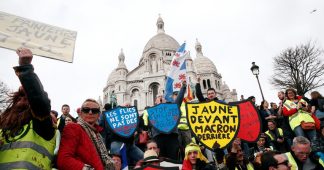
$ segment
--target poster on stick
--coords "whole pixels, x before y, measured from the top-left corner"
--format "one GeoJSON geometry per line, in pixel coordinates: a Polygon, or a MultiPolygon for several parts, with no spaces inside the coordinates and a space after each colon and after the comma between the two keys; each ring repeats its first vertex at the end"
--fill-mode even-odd
{"type": "Polygon", "coordinates": [[[0,46],[8,49],[15,50],[20,47],[29,48],[35,55],[42,56],[63,61],[73,63],[73,58],[76,38],[77,32],[46,24],[36,21],[6,13],[0,11],[0,46]]]}
{"type": "Polygon", "coordinates": [[[156,130],[162,133],[167,134],[171,133],[173,129],[177,127],[180,117],[180,110],[177,104],[171,103],[161,103],[161,104],[151,107],[147,109],[148,114],[148,118],[150,123],[153,127],[156,130]]]}
{"type": "Polygon", "coordinates": [[[188,123],[191,130],[201,143],[211,150],[218,148],[225,148],[236,136],[239,126],[239,107],[234,105],[229,105],[220,103],[214,101],[203,103],[186,103],[187,117],[188,123]]]}
{"type": "Polygon", "coordinates": [[[256,142],[258,139],[259,135],[261,132],[261,120],[260,116],[257,111],[255,107],[250,101],[246,100],[245,101],[235,102],[230,103],[228,104],[234,105],[238,105],[239,107],[240,113],[239,111],[240,117],[240,124],[237,137],[247,142],[256,142]]]}
{"type": "Polygon", "coordinates": [[[127,107],[123,107],[119,106],[115,108],[104,112],[105,116],[105,118],[108,124],[110,129],[116,134],[122,137],[127,138],[131,137],[134,133],[136,130],[138,123],[138,112],[136,107],[135,106],[127,107]]]}

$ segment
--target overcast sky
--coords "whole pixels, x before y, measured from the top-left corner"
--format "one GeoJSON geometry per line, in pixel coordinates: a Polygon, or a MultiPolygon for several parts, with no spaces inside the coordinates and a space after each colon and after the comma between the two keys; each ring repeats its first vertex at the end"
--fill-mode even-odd
{"type": "MultiPolygon", "coordinates": [[[[246,97],[253,95],[257,97],[257,102],[261,103],[261,96],[255,76],[250,72],[251,62],[255,61],[260,68],[260,81],[266,100],[278,102],[276,95],[277,90],[269,82],[273,69],[273,58],[286,48],[310,41],[315,41],[320,48],[324,48],[324,0],[243,0],[239,1],[225,0],[196,1],[192,0],[181,1],[169,0],[95,0],[91,1],[85,0],[1,0],[0,11],[5,12],[71,30],[77,31],[77,37],[73,64],[36,56],[33,61],[33,65],[52,101],[52,108],[59,111],[62,104],[69,104],[73,113],[85,99],[90,97],[96,99],[100,96],[110,73],[118,65],[118,56],[122,47],[124,51],[126,65],[129,71],[135,68],[138,64],[144,47],[148,40],[156,34],[157,29],[155,24],[160,13],[164,21],[166,33],[175,38],[180,44],[185,41],[193,59],[197,56],[194,49],[196,37],[201,42],[204,56],[209,57],[214,63],[218,71],[231,89],[235,88],[238,93],[238,97],[242,94],[246,97]]],[[[14,52],[0,47],[0,80],[6,83],[11,89],[16,90],[20,84],[14,73],[12,67],[18,64],[18,58],[14,52]]],[[[323,87],[320,91],[324,93],[323,87]]]]}

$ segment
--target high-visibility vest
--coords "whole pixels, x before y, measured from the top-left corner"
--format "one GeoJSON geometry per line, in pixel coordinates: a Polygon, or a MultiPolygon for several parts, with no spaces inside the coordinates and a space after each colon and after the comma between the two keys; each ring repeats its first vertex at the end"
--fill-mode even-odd
{"type": "MultiPolygon", "coordinates": [[[[294,158],[290,152],[288,152],[284,154],[286,155],[288,160],[291,165],[292,165],[291,170],[298,170],[298,166],[294,158]]],[[[322,160],[320,158],[319,163],[322,167],[324,167],[324,164],[322,160]]],[[[303,167],[303,169],[307,169],[311,167],[303,167]]]]}
{"type": "Polygon", "coordinates": [[[148,126],[149,123],[147,122],[149,122],[148,117],[148,113],[146,109],[143,111],[143,118],[142,116],[144,123],[145,124],[143,125],[148,126]]]}
{"type": "Polygon", "coordinates": [[[291,170],[298,170],[298,166],[294,158],[290,152],[288,152],[284,154],[286,155],[288,160],[291,165],[292,165],[291,170]]]}
{"type": "MultiPolygon", "coordinates": [[[[290,116],[289,117],[289,123],[292,130],[293,130],[298,126],[300,125],[302,121],[315,123],[314,119],[312,118],[310,114],[306,112],[301,109],[299,109],[296,113],[290,116]]],[[[284,104],[284,106],[288,111],[292,109],[296,109],[297,108],[297,104],[289,100],[286,100],[284,104]]],[[[302,98],[299,102],[305,102],[302,98]]]]}
{"type": "MultiPolygon", "coordinates": [[[[33,124],[31,120],[28,124],[24,125],[23,129],[20,134],[12,138],[6,139],[2,139],[4,143],[0,147],[0,169],[51,169],[51,163],[53,159],[56,140],[56,135],[54,135],[52,139],[48,141],[44,139],[36,133],[33,129],[33,124]]],[[[0,130],[0,136],[2,133],[0,130]]]]}
{"type": "Polygon", "coordinates": [[[319,159],[319,163],[323,168],[324,166],[324,161],[321,159],[319,159]]]}
{"type": "MultiPolygon", "coordinates": [[[[275,137],[271,134],[269,130],[265,132],[270,138],[271,140],[275,140],[275,137]]],[[[283,130],[281,128],[277,128],[279,133],[279,135],[283,137],[283,130]]]]}
{"type": "MultiPolygon", "coordinates": [[[[253,167],[252,163],[249,162],[247,165],[247,170],[254,170],[254,165],[253,167]]],[[[236,170],[238,170],[237,166],[235,169],[236,170]]]]}
{"type": "Polygon", "coordinates": [[[181,130],[189,130],[189,128],[187,120],[186,113],[185,102],[183,102],[180,108],[181,114],[180,121],[179,119],[178,129],[181,130]]]}

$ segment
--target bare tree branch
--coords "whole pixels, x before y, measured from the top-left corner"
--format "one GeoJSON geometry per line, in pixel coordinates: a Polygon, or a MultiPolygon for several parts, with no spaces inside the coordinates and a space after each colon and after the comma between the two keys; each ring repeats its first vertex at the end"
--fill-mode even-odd
{"type": "Polygon", "coordinates": [[[10,91],[6,84],[0,80],[0,110],[3,110],[8,104],[8,95],[10,91]]]}
{"type": "Polygon", "coordinates": [[[308,43],[297,46],[294,48],[288,48],[281,52],[278,56],[274,58],[273,67],[274,65],[274,74],[272,75],[271,84],[276,87],[282,88],[286,88],[288,87],[296,89],[299,95],[303,95],[309,91],[324,85],[324,81],[320,78],[324,75],[324,65],[320,59],[320,57],[324,51],[316,47],[314,43],[308,42],[308,43]]]}

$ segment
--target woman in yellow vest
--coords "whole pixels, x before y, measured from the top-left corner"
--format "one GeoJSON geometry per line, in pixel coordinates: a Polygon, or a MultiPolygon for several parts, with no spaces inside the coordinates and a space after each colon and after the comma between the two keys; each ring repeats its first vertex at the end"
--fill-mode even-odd
{"type": "Polygon", "coordinates": [[[293,89],[287,89],[285,93],[286,97],[286,100],[283,105],[283,115],[285,116],[289,116],[289,123],[291,128],[295,133],[296,136],[302,136],[307,137],[311,142],[312,140],[312,148],[316,148],[315,144],[317,140],[315,126],[315,122],[311,115],[312,114],[308,112],[308,104],[304,99],[303,101],[302,96],[297,96],[297,92],[293,89]],[[313,129],[303,129],[301,125],[302,123],[306,123],[312,126],[313,124],[313,129]]]}
{"type": "Polygon", "coordinates": [[[10,99],[10,104],[6,110],[0,115],[0,169],[51,169],[51,164],[53,157],[55,145],[55,129],[53,126],[50,114],[51,107],[49,99],[38,77],[34,72],[34,69],[31,63],[33,57],[31,52],[29,49],[21,48],[16,51],[19,57],[19,66],[13,67],[22,85],[17,92],[13,93],[10,99]]]}

